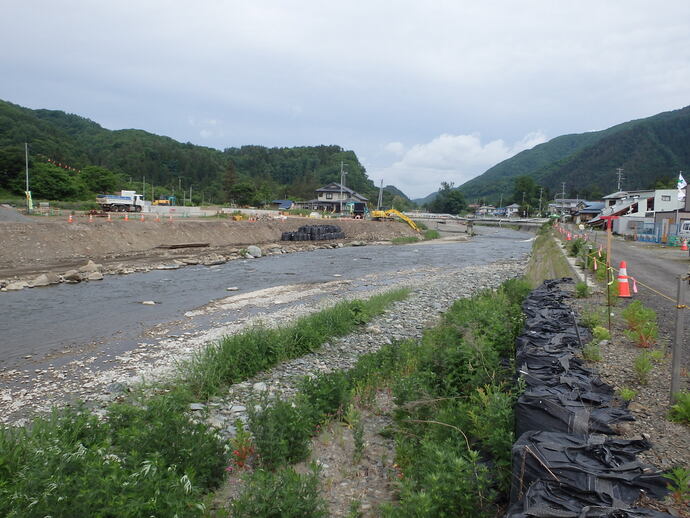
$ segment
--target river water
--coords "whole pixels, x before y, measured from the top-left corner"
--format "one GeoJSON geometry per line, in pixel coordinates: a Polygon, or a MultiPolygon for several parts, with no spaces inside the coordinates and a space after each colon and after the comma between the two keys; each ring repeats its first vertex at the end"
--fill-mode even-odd
{"type": "Polygon", "coordinates": [[[421,267],[456,268],[460,266],[480,265],[498,260],[522,257],[531,250],[531,234],[504,229],[482,228],[479,235],[468,242],[453,242],[406,245],[380,245],[320,250],[272,256],[251,260],[239,260],[213,267],[194,266],[173,270],[160,270],[124,276],[108,276],[102,281],[24,290],[0,294],[0,369],[16,368],[30,355],[35,362],[41,359],[59,362],[60,355],[117,342],[120,349],[135,345],[146,330],[156,325],[181,319],[186,312],[202,306],[213,300],[229,296],[228,287],[238,287],[234,295],[289,284],[317,284],[339,279],[352,281],[354,290],[361,278],[377,273],[389,273],[421,267]],[[154,306],[141,305],[146,300],[156,301],[154,306]]]}

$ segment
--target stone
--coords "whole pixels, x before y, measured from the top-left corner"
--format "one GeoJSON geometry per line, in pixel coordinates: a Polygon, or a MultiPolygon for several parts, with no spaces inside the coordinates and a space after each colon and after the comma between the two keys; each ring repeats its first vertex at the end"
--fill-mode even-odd
{"type": "Polygon", "coordinates": [[[180,268],[180,265],[178,264],[167,264],[163,265],[160,265],[155,268],[158,270],[175,270],[180,268]]]}
{"type": "Polygon", "coordinates": [[[204,404],[198,403],[190,403],[189,408],[193,411],[200,411],[205,409],[206,408],[204,404]]]}
{"type": "Polygon", "coordinates": [[[119,382],[114,382],[107,386],[106,390],[110,393],[117,394],[126,393],[130,391],[130,389],[127,384],[119,382]]]}
{"type": "Polygon", "coordinates": [[[94,263],[92,260],[89,260],[86,265],[83,266],[79,268],[79,272],[84,273],[89,273],[93,272],[100,271],[102,265],[94,263]]]}
{"type": "Polygon", "coordinates": [[[156,302],[151,300],[146,300],[148,301],[142,301],[141,304],[144,305],[156,305],[156,302]]]}
{"type": "Polygon", "coordinates": [[[31,288],[35,287],[39,287],[48,286],[50,283],[46,274],[42,274],[30,281],[28,285],[27,286],[31,288]]]}
{"type": "Polygon", "coordinates": [[[18,291],[24,289],[29,284],[25,281],[15,281],[10,283],[4,288],[8,291],[18,291]]]}
{"type": "Polygon", "coordinates": [[[253,384],[252,389],[253,391],[258,392],[263,392],[267,391],[267,387],[266,383],[260,382],[258,382],[253,384]]]}
{"type": "Polygon", "coordinates": [[[253,245],[251,245],[247,247],[247,253],[254,258],[258,258],[262,257],[262,252],[261,248],[258,247],[253,245]]]}
{"type": "Polygon", "coordinates": [[[76,270],[69,270],[62,275],[62,277],[65,281],[70,283],[81,282],[81,274],[76,270]]]}
{"type": "Polygon", "coordinates": [[[226,288],[226,291],[230,291],[230,292],[234,291],[238,291],[239,289],[238,287],[234,286],[232,287],[230,287],[226,288]]]}
{"type": "Polygon", "coordinates": [[[98,271],[94,271],[87,274],[85,280],[90,281],[94,281],[103,280],[104,277],[102,273],[98,271]]]}

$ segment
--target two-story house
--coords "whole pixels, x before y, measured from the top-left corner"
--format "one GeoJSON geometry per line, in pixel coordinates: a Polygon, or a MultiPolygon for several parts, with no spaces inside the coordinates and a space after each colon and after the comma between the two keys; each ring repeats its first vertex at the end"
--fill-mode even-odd
{"type": "Polygon", "coordinates": [[[336,182],[332,182],[327,185],[315,190],[317,198],[304,202],[299,203],[300,207],[310,210],[338,212],[349,202],[368,202],[367,198],[359,194],[353,190],[336,182]]]}

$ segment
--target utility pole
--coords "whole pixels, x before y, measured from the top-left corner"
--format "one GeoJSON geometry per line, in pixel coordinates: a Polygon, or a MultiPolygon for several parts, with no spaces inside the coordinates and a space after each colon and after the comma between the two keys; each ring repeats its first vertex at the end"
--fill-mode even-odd
{"type": "Polygon", "coordinates": [[[562,182],[562,192],[561,201],[562,199],[561,206],[561,216],[564,217],[565,211],[565,187],[566,183],[564,182],[562,182]]]}
{"type": "Polygon", "coordinates": [[[142,199],[145,200],[145,190],[146,186],[145,177],[144,175],[143,178],[142,182],[143,186],[142,199]]]}
{"type": "Polygon", "coordinates": [[[542,215],[542,203],[543,187],[540,187],[539,204],[539,217],[543,216],[542,215]]]}
{"type": "Polygon", "coordinates": [[[192,185],[190,185],[190,191],[189,198],[191,204],[192,202],[192,185]]]}
{"type": "Polygon", "coordinates": [[[382,205],[383,189],[383,179],[381,179],[380,187],[379,192],[377,204],[377,210],[380,210],[382,205]]]}
{"type": "Polygon", "coordinates": [[[344,178],[347,174],[347,173],[344,169],[344,163],[341,159],[341,165],[340,172],[341,176],[340,187],[340,213],[342,217],[343,209],[343,200],[344,178]]]}
{"type": "Polygon", "coordinates": [[[622,183],[623,175],[624,168],[617,168],[617,192],[620,192],[622,187],[622,183]]]}
{"type": "Polygon", "coordinates": [[[27,201],[27,212],[31,214],[32,208],[31,194],[29,188],[29,178],[28,155],[28,144],[29,143],[25,142],[25,168],[26,190],[25,194],[27,201]]]}
{"type": "Polygon", "coordinates": [[[522,197],[522,201],[523,217],[526,217],[525,202],[525,194],[526,194],[523,190],[522,197]]]}

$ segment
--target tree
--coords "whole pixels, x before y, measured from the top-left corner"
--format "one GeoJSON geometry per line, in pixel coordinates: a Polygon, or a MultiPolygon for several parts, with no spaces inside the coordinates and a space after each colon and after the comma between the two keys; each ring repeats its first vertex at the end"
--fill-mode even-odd
{"type": "Polygon", "coordinates": [[[427,207],[430,212],[439,213],[458,214],[465,210],[467,206],[466,201],[462,192],[455,188],[453,182],[442,182],[440,188],[436,197],[429,203],[427,207]]]}
{"type": "MultiPolygon", "coordinates": [[[[51,200],[71,200],[84,199],[89,197],[87,188],[82,179],[75,173],[68,172],[63,168],[43,163],[34,163],[30,170],[30,188],[34,198],[41,198],[51,200]]],[[[19,177],[15,181],[14,189],[18,192],[24,191],[23,178],[19,177]]]]}
{"type": "Polygon", "coordinates": [[[233,160],[229,160],[228,164],[225,170],[223,178],[223,182],[224,200],[228,202],[232,200],[231,194],[238,180],[235,164],[233,160]]]}
{"type": "Polygon", "coordinates": [[[113,192],[121,189],[125,181],[124,176],[99,166],[88,166],[83,168],[79,174],[87,189],[95,193],[104,193],[113,192]]]}

